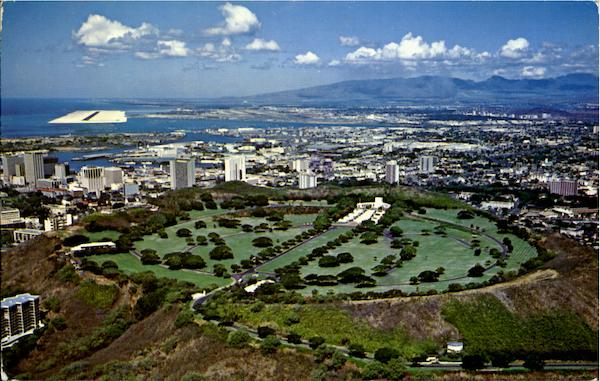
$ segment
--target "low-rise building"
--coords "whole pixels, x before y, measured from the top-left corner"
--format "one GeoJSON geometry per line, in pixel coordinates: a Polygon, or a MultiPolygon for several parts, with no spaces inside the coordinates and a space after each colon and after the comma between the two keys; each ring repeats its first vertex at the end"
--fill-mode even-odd
{"type": "Polygon", "coordinates": [[[37,237],[38,236],[44,233],[44,231],[43,230],[35,229],[18,229],[13,231],[13,240],[15,243],[19,243],[27,241],[37,237]]]}

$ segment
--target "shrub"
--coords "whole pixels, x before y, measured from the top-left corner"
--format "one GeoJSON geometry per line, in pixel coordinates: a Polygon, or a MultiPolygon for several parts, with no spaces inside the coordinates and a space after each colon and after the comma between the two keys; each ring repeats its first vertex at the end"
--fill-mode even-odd
{"type": "Polygon", "coordinates": [[[76,271],[75,270],[74,266],[70,264],[67,264],[60,269],[57,274],[58,278],[61,282],[68,283],[72,283],[76,284],[79,283],[80,278],[76,271]]]}
{"type": "Polygon", "coordinates": [[[278,347],[280,346],[280,342],[278,338],[274,335],[270,335],[263,339],[263,340],[260,345],[260,349],[263,354],[268,354],[276,352],[278,347]]]}
{"type": "Polygon", "coordinates": [[[195,323],[194,322],[194,315],[193,311],[189,309],[184,307],[179,313],[176,318],[174,322],[174,326],[177,328],[180,328],[187,325],[195,323]]]}
{"type": "Polygon", "coordinates": [[[490,357],[492,366],[497,367],[504,368],[508,368],[510,363],[514,360],[514,356],[507,352],[495,352],[490,355],[490,357]]]}
{"type": "Polygon", "coordinates": [[[389,376],[388,368],[383,364],[379,362],[370,362],[365,365],[362,372],[362,378],[365,380],[374,380],[385,379],[389,376]]]}
{"type": "Polygon", "coordinates": [[[44,307],[50,311],[55,312],[59,312],[61,304],[59,299],[55,296],[51,296],[47,298],[46,298],[43,303],[44,307]]]}
{"type": "Polygon", "coordinates": [[[374,359],[382,363],[388,363],[391,359],[399,357],[399,352],[395,349],[388,347],[384,347],[377,349],[374,354],[374,359]]]}
{"type": "Polygon", "coordinates": [[[202,373],[195,371],[187,371],[180,380],[181,381],[206,381],[206,379],[202,374],[202,373]]]}
{"type": "Polygon", "coordinates": [[[346,363],[347,359],[346,355],[341,352],[336,350],[331,357],[331,367],[334,369],[338,369],[340,368],[346,363]]]}
{"type": "Polygon", "coordinates": [[[56,318],[51,319],[49,323],[48,324],[48,328],[55,331],[60,330],[64,330],[67,326],[66,320],[64,318],[60,317],[56,317],[56,318]]]}
{"type": "Polygon", "coordinates": [[[250,336],[247,332],[239,331],[234,331],[229,334],[227,341],[228,344],[233,347],[240,348],[245,346],[251,341],[251,337],[250,336]]]}
{"type": "Polygon", "coordinates": [[[399,358],[394,358],[389,361],[387,365],[389,379],[393,381],[402,380],[406,376],[407,372],[406,366],[405,366],[403,361],[399,358]]]}

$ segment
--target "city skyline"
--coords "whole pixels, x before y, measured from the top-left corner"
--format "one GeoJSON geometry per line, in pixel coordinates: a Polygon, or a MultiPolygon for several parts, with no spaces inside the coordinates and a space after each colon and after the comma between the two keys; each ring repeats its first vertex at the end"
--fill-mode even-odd
{"type": "Polygon", "coordinates": [[[472,3],[303,3],[191,2],[163,4],[142,2],[126,3],[40,3],[18,2],[5,4],[2,70],[2,97],[190,97],[205,98],[254,94],[319,85],[354,79],[440,75],[479,80],[495,75],[511,78],[546,78],[577,72],[598,73],[598,31],[597,11],[593,3],[582,2],[472,3]]]}

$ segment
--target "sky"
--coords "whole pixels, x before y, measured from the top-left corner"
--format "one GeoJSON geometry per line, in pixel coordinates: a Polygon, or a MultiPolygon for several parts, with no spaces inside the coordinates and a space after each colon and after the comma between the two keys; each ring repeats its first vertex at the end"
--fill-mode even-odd
{"type": "Polygon", "coordinates": [[[17,2],[4,2],[1,49],[0,91],[2,97],[129,98],[205,98],[249,95],[328,84],[343,80],[438,75],[480,80],[496,75],[512,78],[546,78],[577,72],[598,73],[598,10],[593,2],[211,2],[17,2]]]}

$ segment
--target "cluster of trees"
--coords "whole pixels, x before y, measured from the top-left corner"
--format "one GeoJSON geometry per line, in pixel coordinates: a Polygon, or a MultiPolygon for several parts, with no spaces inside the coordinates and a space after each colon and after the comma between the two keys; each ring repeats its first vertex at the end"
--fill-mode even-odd
{"type": "Polygon", "coordinates": [[[336,267],[342,264],[346,263],[350,263],[354,261],[352,254],[348,252],[344,252],[336,255],[326,255],[320,258],[318,262],[319,267],[336,267]]]}
{"type": "Polygon", "coordinates": [[[206,267],[206,263],[200,256],[192,254],[188,252],[174,252],[166,254],[163,258],[163,264],[167,265],[171,270],[175,270],[183,268],[190,269],[201,269],[206,267]]]}
{"type": "Polygon", "coordinates": [[[238,195],[226,200],[221,203],[221,208],[226,209],[243,209],[253,207],[261,207],[269,205],[269,197],[263,194],[258,194],[252,195],[238,195]]]}

